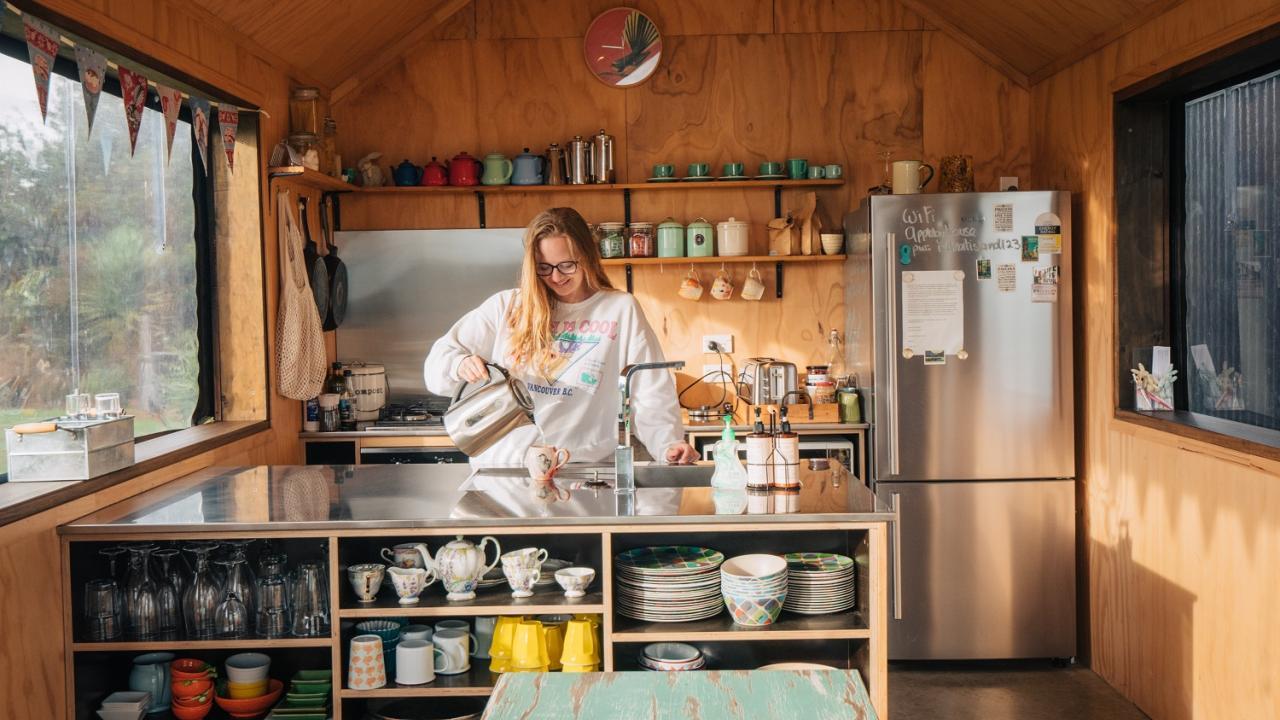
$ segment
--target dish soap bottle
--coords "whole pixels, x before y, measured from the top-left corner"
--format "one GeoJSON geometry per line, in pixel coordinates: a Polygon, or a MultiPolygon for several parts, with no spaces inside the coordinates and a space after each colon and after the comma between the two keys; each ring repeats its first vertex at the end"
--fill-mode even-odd
{"type": "Polygon", "coordinates": [[[721,440],[717,442],[713,450],[715,467],[711,482],[712,488],[733,489],[745,489],[747,485],[747,473],[738,456],[738,443],[731,423],[732,417],[727,414],[723,418],[725,426],[721,436],[721,440]]]}

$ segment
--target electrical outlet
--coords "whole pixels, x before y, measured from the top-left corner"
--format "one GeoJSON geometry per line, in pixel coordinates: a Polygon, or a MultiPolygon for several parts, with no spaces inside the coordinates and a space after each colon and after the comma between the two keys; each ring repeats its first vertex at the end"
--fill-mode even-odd
{"type": "Polygon", "coordinates": [[[702,374],[705,378],[702,382],[713,384],[723,382],[733,382],[730,373],[730,365],[727,363],[722,367],[719,363],[713,364],[704,364],[702,374]]]}
{"type": "Polygon", "coordinates": [[[733,352],[733,335],[704,335],[702,338],[702,349],[704,353],[713,353],[717,351],[711,347],[712,342],[718,343],[721,351],[727,354],[733,352]]]}

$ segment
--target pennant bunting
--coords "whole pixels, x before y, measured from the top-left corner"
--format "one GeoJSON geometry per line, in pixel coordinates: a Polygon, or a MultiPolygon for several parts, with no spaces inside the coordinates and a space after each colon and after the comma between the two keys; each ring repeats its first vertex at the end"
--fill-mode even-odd
{"type": "Polygon", "coordinates": [[[105,56],[82,43],[75,46],[75,52],[88,122],[88,129],[87,134],[91,134],[94,119],[99,98],[107,74],[107,61],[105,56]]]}
{"type": "Polygon", "coordinates": [[[33,17],[28,13],[23,13],[24,31],[28,49],[29,61],[33,71],[42,120],[46,119],[49,87],[55,59],[59,51],[60,33],[50,25],[33,17]]]}
{"type": "Polygon", "coordinates": [[[180,91],[157,83],[157,91],[159,95],[166,128],[167,162],[171,157],[172,147],[179,113],[182,101],[182,95],[180,91]]]}
{"type": "Polygon", "coordinates": [[[136,141],[144,112],[148,89],[148,80],[142,75],[120,64],[118,71],[121,86],[121,90],[130,139],[131,153],[131,158],[136,150],[136,141]]]}
{"type": "Polygon", "coordinates": [[[210,104],[208,100],[198,98],[193,95],[188,100],[192,115],[192,129],[204,172],[208,175],[208,162],[207,158],[208,152],[209,130],[210,104]]]}
{"type": "Polygon", "coordinates": [[[220,107],[218,111],[218,117],[224,149],[227,159],[229,169],[234,172],[234,154],[238,121],[238,108],[224,109],[220,107]]]}

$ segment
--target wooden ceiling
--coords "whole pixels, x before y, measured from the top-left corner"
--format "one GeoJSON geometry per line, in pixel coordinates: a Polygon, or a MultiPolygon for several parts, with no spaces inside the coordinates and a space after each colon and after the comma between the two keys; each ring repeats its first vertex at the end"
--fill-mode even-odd
{"type": "MultiPolygon", "coordinates": [[[[213,20],[230,27],[262,48],[267,58],[284,63],[300,82],[316,84],[331,92],[334,103],[389,64],[411,51],[434,30],[472,1],[469,0],[193,0],[213,20]]],[[[895,0],[963,44],[1021,85],[1031,86],[1183,0],[895,0]]],[[[790,12],[837,3],[860,7],[894,0],[772,0],[774,17],[785,10],[790,12]]],[[[751,4],[768,6],[769,0],[751,0],[751,4]]],[[[649,0],[652,5],[681,0],[649,0]]]]}

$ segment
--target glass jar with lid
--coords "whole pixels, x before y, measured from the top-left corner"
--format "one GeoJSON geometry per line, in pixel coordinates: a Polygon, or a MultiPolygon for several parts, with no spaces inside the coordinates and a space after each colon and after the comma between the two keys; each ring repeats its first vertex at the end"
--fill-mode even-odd
{"type": "Polygon", "coordinates": [[[600,248],[601,257],[606,259],[626,257],[626,243],[624,237],[624,222],[604,222],[596,226],[596,238],[600,248]]]}
{"type": "Polygon", "coordinates": [[[288,139],[289,146],[294,150],[301,160],[303,166],[312,170],[319,170],[321,148],[320,139],[316,134],[307,132],[298,132],[290,135],[288,139]]]}
{"type": "Polygon", "coordinates": [[[654,226],[652,222],[633,222],[629,228],[628,236],[629,240],[628,247],[630,257],[639,258],[645,258],[656,257],[656,248],[654,226]]]}
{"type": "Polygon", "coordinates": [[[326,104],[318,89],[314,87],[297,87],[292,90],[290,96],[289,112],[291,133],[309,133],[319,136],[323,131],[323,120],[328,115],[326,104]]]}

